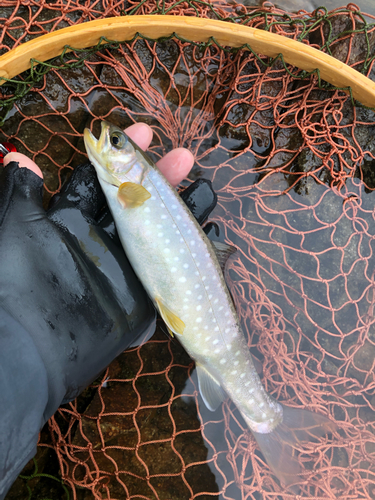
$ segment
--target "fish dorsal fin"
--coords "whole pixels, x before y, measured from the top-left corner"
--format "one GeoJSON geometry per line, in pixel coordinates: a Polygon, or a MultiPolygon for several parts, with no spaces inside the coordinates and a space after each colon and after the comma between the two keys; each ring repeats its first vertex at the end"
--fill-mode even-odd
{"type": "Polygon", "coordinates": [[[135,208],[141,206],[147,200],[151,197],[151,195],[148,190],[141,185],[136,183],[130,182],[125,182],[120,185],[118,190],[117,197],[121,205],[126,208],[135,208]]]}
{"type": "Polygon", "coordinates": [[[198,363],[196,363],[197,373],[198,377],[198,381],[200,393],[205,404],[210,411],[215,411],[226,398],[227,396],[223,389],[221,387],[219,383],[215,378],[205,367],[198,363]]]}
{"type": "Polygon", "coordinates": [[[155,300],[161,316],[168,328],[169,332],[173,332],[175,334],[182,335],[184,331],[185,327],[185,323],[176,315],[159,299],[155,297],[155,300]]]}
{"type": "Polygon", "coordinates": [[[224,273],[225,266],[228,259],[231,255],[237,251],[237,248],[228,244],[215,241],[211,241],[219,263],[222,270],[224,273]]]}

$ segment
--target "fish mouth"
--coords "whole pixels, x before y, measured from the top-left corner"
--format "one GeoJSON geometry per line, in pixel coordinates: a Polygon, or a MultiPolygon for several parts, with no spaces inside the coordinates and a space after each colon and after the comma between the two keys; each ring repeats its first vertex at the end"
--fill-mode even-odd
{"type": "Polygon", "coordinates": [[[99,139],[96,139],[92,132],[87,128],[84,129],[84,141],[87,152],[89,156],[91,156],[100,164],[102,163],[103,159],[102,155],[106,141],[107,131],[109,128],[109,124],[103,121],[101,124],[101,133],[99,139]]]}

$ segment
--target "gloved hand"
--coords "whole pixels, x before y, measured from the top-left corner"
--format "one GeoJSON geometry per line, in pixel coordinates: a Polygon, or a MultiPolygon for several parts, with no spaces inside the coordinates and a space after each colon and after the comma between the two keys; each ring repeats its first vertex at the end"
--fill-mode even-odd
{"type": "MultiPolygon", "coordinates": [[[[43,175],[34,163],[18,153],[11,153],[4,158],[4,167],[0,172],[0,456],[0,499],[2,499],[24,465],[35,453],[39,430],[60,404],[75,398],[115,357],[136,340],[155,331],[155,310],[125,257],[93,168],[89,163],[77,168],[60,194],[52,198],[49,210],[45,211],[42,205],[43,175]]],[[[205,181],[200,181],[182,194],[201,224],[216,203],[216,196],[205,181]]],[[[157,165],[175,186],[189,171],[193,163],[193,156],[187,150],[179,149],[169,153],[157,165]]],[[[153,138],[151,129],[146,124],[135,124],[126,132],[145,150],[153,138]]]]}

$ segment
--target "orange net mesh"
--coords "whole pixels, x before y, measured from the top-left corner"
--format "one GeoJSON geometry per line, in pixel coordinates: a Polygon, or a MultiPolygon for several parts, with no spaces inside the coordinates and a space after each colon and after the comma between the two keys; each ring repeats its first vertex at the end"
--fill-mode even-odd
{"type": "MultiPolygon", "coordinates": [[[[229,52],[215,45],[198,45],[175,39],[159,42],[140,40],[91,53],[73,53],[65,56],[64,66],[42,74],[37,84],[5,110],[0,140],[10,141],[42,167],[47,193],[56,193],[73,168],[85,159],[81,132],[88,125],[98,132],[100,120],[106,119],[124,128],[137,120],[149,123],[155,132],[150,154],[156,160],[172,148],[186,146],[195,154],[196,164],[185,184],[201,176],[211,179],[220,201],[211,218],[220,225],[223,238],[240,249],[231,266],[229,283],[252,353],[263,362],[262,381],[269,393],[287,405],[306,408],[333,417],[340,427],[336,434],[302,446],[298,457],[304,468],[300,494],[305,498],[375,498],[375,383],[374,376],[375,342],[374,306],[375,190],[374,111],[354,106],[348,95],[299,70],[248,51],[229,52]]],[[[72,488],[74,498],[118,499],[257,499],[294,498],[294,493],[284,490],[273,476],[234,405],[229,401],[213,414],[206,410],[199,396],[194,364],[181,347],[158,330],[153,339],[143,346],[126,351],[112,363],[98,384],[61,410],[49,421],[53,445],[44,438],[39,445],[55,448],[63,480],[72,488]]],[[[271,30],[327,51],[373,78],[375,30],[371,16],[364,16],[355,5],[329,12],[288,14],[268,4],[260,9],[222,2],[88,2],[20,2],[4,0],[2,51],[35,36],[70,25],[110,15],[161,13],[218,18],[271,30]]],[[[4,102],[24,90],[21,83],[2,87],[4,102]]]]}

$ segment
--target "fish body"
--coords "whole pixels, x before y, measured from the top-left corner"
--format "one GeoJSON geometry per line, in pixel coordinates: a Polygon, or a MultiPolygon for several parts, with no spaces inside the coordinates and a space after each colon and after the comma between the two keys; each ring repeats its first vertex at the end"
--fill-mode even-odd
{"type": "Polygon", "coordinates": [[[320,435],[330,429],[330,421],[324,417],[307,411],[284,407],[265,392],[255,368],[218,260],[213,245],[177,193],[147,156],[120,130],[103,121],[100,139],[96,140],[89,130],[85,129],[85,144],[90,159],[97,171],[98,177],[114,219],[122,245],[131,264],[172,334],[176,336],[196,363],[200,390],[203,400],[210,410],[215,410],[227,396],[232,399],[255,436],[270,466],[283,483],[289,484],[297,480],[299,465],[293,457],[291,442],[293,429],[309,428],[310,434],[320,435]],[[285,431],[289,436],[284,439],[285,431]]]}

